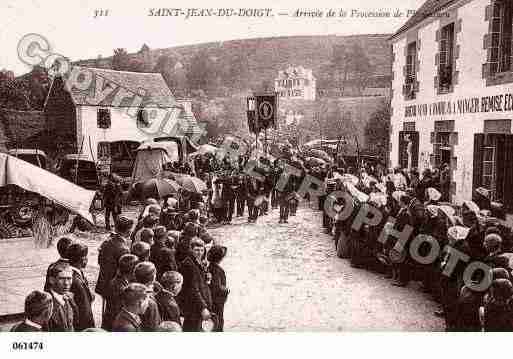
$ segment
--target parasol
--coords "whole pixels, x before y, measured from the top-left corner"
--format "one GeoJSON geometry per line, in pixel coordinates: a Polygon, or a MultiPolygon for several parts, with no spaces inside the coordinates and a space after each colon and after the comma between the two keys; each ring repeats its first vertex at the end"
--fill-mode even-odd
{"type": "Polygon", "coordinates": [[[329,154],[322,150],[318,149],[310,149],[306,151],[306,154],[309,156],[321,159],[326,162],[330,162],[331,163],[334,161],[332,157],[329,154]]]}
{"type": "Polygon", "coordinates": [[[307,157],[305,158],[305,162],[308,166],[312,167],[319,166],[323,166],[327,164],[325,161],[319,158],[313,157],[307,157]]]}
{"type": "Polygon", "coordinates": [[[153,178],[136,184],[140,191],[142,197],[147,198],[162,198],[177,192],[181,187],[178,183],[172,180],[164,178],[153,178]]]}
{"type": "Polygon", "coordinates": [[[202,194],[202,192],[207,190],[207,185],[201,180],[199,178],[187,175],[184,175],[176,178],[177,182],[181,185],[183,189],[189,192],[202,194]]]}

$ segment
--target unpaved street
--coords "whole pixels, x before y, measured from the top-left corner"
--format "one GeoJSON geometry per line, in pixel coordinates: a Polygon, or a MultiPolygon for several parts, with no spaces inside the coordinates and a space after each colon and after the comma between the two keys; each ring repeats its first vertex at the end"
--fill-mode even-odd
{"type": "MultiPolygon", "coordinates": [[[[415,283],[406,288],[394,287],[379,274],[362,269],[351,268],[348,261],[337,258],[331,237],[322,233],[320,212],[314,211],[304,205],[299,208],[297,217],[291,217],[288,224],[278,224],[278,209],[259,219],[257,224],[247,224],[246,219],[236,219],[234,224],[211,229],[217,240],[228,247],[228,254],[222,265],[227,272],[228,284],[231,290],[225,310],[225,327],[227,331],[320,331],[383,330],[443,330],[443,321],[432,314],[438,306],[429,296],[418,290],[415,283]]],[[[34,249],[31,241],[0,241],[0,315],[23,310],[23,298],[30,290],[42,288],[43,278],[47,265],[57,258],[56,248],[34,249]]],[[[83,239],[90,247],[90,256],[87,272],[93,286],[97,276],[97,249],[105,234],[83,239]]],[[[97,318],[99,318],[100,301],[96,300],[94,306],[97,318]]],[[[126,213],[135,217],[136,210],[126,213]]]]}

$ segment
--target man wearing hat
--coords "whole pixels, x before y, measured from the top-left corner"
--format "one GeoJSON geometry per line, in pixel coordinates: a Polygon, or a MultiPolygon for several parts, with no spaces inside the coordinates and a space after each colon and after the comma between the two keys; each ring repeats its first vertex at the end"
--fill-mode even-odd
{"type": "Polygon", "coordinates": [[[70,291],[73,295],[74,300],[77,305],[78,313],[75,323],[75,330],[80,331],[89,328],[95,327],[94,317],[92,311],[92,303],[94,300],[94,296],[90,290],[88,281],[83,272],[88,262],[88,247],[80,243],[73,243],[68,249],[68,255],[73,273],[72,285],[70,291]]]}
{"type": "Polygon", "coordinates": [[[11,328],[10,332],[39,332],[46,328],[52,315],[53,305],[53,297],[48,293],[35,290],[26,297],[24,308],[25,320],[11,328]]]}
{"type": "Polygon", "coordinates": [[[95,291],[104,298],[108,292],[108,287],[111,281],[114,277],[117,271],[119,259],[122,255],[130,253],[129,246],[127,240],[130,234],[131,229],[133,225],[133,221],[121,215],[116,222],[115,233],[111,233],[110,237],[102,243],[98,251],[99,274],[95,291]]]}
{"type": "Polygon", "coordinates": [[[201,239],[195,238],[190,241],[190,255],[182,262],[179,270],[182,275],[184,280],[182,290],[179,297],[180,307],[183,313],[184,319],[183,328],[185,332],[189,331],[193,332],[200,331],[202,321],[211,318],[212,300],[210,289],[207,282],[208,274],[202,263],[205,253],[205,244],[201,239]]]}
{"type": "Polygon", "coordinates": [[[227,284],[226,275],[224,269],[219,265],[226,255],[227,249],[225,246],[215,245],[209,250],[207,258],[209,263],[208,271],[212,276],[210,285],[209,285],[212,297],[212,310],[217,316],[217,325],[215,331],[222,332],[224,325],[224,307],[229,291],[227,284]]]}
{"type": "Polygon", "coordinates": [[[118,181],[115,174],[111,174],[108,181],[104,191],[104,196],[105,218],[105,222],[106,230],[110,231],[110,218],[112,214],[113,218],[115,224],[118,217],[121,212],[121,201],[122,191],[121,186],[118,181]]]}

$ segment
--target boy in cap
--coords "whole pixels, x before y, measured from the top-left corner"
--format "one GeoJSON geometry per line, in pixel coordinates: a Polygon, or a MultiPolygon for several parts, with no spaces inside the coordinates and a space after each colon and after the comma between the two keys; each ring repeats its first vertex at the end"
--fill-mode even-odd
{"type": "Polygon", "coordinates": [[[55,262],[49,265],[48,269],[47,270],[46,278],[44,286],[44,291],[50,291],[49,275],[51,267],[59,263],[69,263],[69,260],[66,253],[68,248],[72,243],[73,241],[68,237],[61,237],[57,243],[57,250],[60,256],[60,258],[55,262]]]}
{"type": "Polygon", "coordinates": [[[155,297],[156,273],[156,269],[153,263],[149,262],[142,262],[137,264],[134,270],[134,278],[136,283],[139,283],[144,285],[148,294],[148,304],[146,310],[142,313],[141,318],[142,322],[141,326],[144,331],[156,331],[161,322],[160,314],[155,297]]]}
{"type": "Polygon", "coordinates": [[[53,305],[53,297],[48,293],[35,290],[26,297],[24,307],[25,320],[11,328],[10,332],[39,332],[48,326],[48,322],[52,315],[53,305]]]}
{"type": "Polygon", "coordinates": [[[73,277],[71,266],[67,263],[58,263],[51,267],[49,272],[50,291],[53,301],[53,309],[52,314],[48,322],[48,330],[52,332],[56,331],[74,331],[74,324],[77,311],[77,307],[70,293],[73,277]]]}
{"type": "Polygon", "coordinates": [[[209,285],[212,297],[213,312],[216,313],[218,322],[215,331],[222,332],[224,325],[224,307],[229,291],[227,286],[226,275],[224,269],[220,267],[220,263],[224,258],[226,256],[227,248],[223,246],[215,245],[208,252],[207,258],[210,263],[208,269],[208,271],[212,277],[209,285]]]}
{"type": "Polygon", "coordinates": [[[74,300],[77,305],[78,311],[78,316],[75,322],[75,330],[80,331],[89,328],[95,327],[94,317],[92,311],[92,303],[94,300],[94,296],[91,292],[88,281],[83,272],[88,262],[88,247],[80,243],[73,243],[68,249],[67,253],[70,261],[71,268],[73,272],[72,283],[70,291],[73,295],[74,300]]]}
{"type": "Polygon", "coordinates": [[[106,301],[106,306],[102,318],[102,328],[106,330],[111,330],[113,321],[121,310],[122,305],[121,302],[121,295],[123,290],[133,279],[135,266],[138,262],[138,256],[131,254],[125,254],[120,258],[117,273],[110,283],[108,293],[105,299],[106,301]]]}
{"type": "Polygon", "coordinates": [[[180,324],[180,308],[176,301],[176,296],[180,293],[183,283],[183,276],[179,272],[173,271],[167,271],[161,276],[160,283],[163,288],[155,295],[161,316],[162,321],[171,321],[180,324]]]}
{"type": "Polygon", "coordinates": [[[112,326],[112,331],[117,332],[136,332],[143,331],[141,317],[148,307],[148,296],[146,286],[138,283],[131,283],[122,290],[121,297],[122,308],[121,310],[114,320],[112,326]]]}
{"type": "Polygon", "coordinates": [[[102,243],[98,251],[99,274],[95,291],[100,295],[105,298],[108,292],[108,286],[115,275],[117,271],[117,267],[119,259],[122,255],[130,253],[128,242],[127,240],[130,234],[133,223],[131,220],[121,215],[116,222],[115,233],[112,233],[108,239],[102,243]]]}

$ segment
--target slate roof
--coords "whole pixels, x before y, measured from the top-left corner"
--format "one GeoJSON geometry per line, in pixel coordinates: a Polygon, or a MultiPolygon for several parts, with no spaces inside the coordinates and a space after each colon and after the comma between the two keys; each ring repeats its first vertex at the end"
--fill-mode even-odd
{"type": "Polygon", "coordinates": [[[8,147],[11,145],[15,144],[19,147],[29,146],[29,148],[33,148],[33,140],[38,138],[40,134],[44,131],[46,123],[44,112],[40,111],[20,111],[5,109],[0,109],[0,147],[8,147]]]}
{"type": "Polygon", "coordinates": [[[399,28],[400,29],[389,38],[392,39],[403,32],[413,27],[428,17],[439,11],[443,8],[458,0],[427,0],[416,12],[411,18],[409,18],[403,26],[399,28]]]}
{"type": "MultiPolygon", "coordinates": [[[[71,95],[73,100],[76,105],[90,105],[90,102],[85,99],[89,96],[94,97],[95,86],[103,86],[102,90],[107,91],[107,86],[111,86],[115,89],[102,101],[98,104],[105,106],[112,105],[114,97],[121,87],[134,94],[146,93],[143,99],[143,105],[147,107],[154,107],[171,108],[177,106],[175,98],[160,73],[144,73],[112,70],[108,69],[94,68],[77,66],[81,71],[94,73],[94,79],[88,89],[82,90],[74,86],[71,90],[71,95]]],[[[129,107],[134,103],[129,96],[120,103],[118,107],[129,107]]]]}

